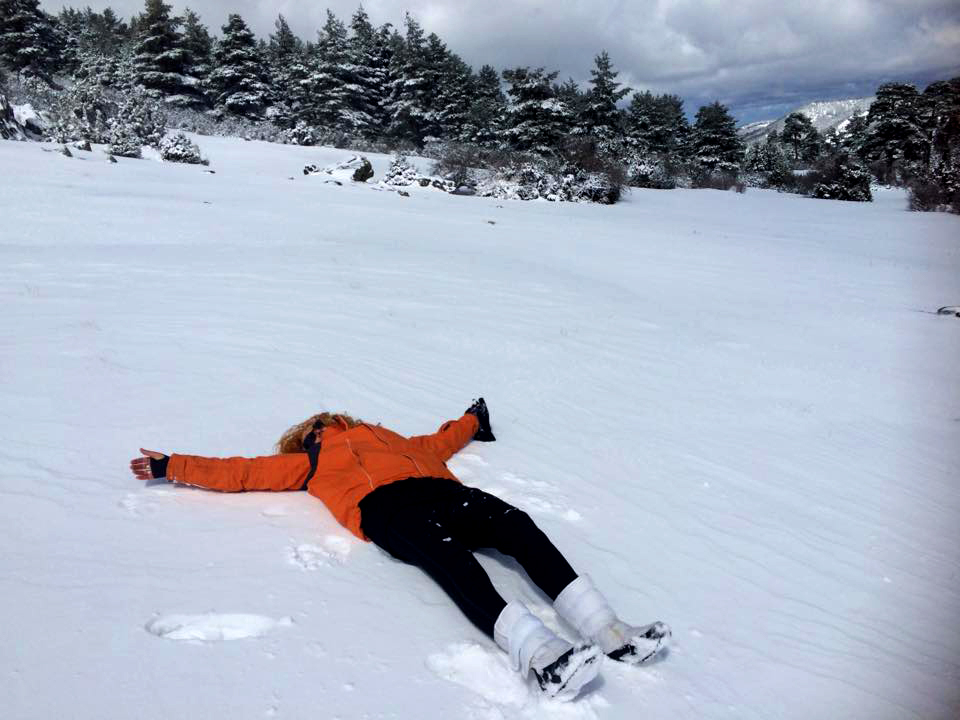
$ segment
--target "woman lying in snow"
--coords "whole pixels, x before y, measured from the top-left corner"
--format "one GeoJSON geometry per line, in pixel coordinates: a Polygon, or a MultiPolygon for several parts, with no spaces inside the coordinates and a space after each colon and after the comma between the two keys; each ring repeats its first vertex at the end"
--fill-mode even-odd
{"type": "Polygon", "coordinates": [[[580,577],[526,513],[485,492],[459,483],[444,462],[472,440],[495,441],[486,404],[480,397],[459,420],[445,422],[435,434],[406,438],[378,425],[369,425],[344,414],[320,413],[289,429],[278,442],[276,455],[253,458],[210,458],[141,450],[144,456],[131,460],[131,468],[138,480],[155,478],[227,492],[305,490],[322,500],[339,522],[360,538],[370,540],[399,560],[419,566],[445,590],[466,616],[509,654],[513,667],[526,677],[531,670],[545,693],[568,700],[597,674],[601,652],[620,662],[640,663],[652,658],[670,636],[669,627],[659,622],[637,628],[620,621],[586,574],[580,577]],[[471,551],[487,546],[515,558],[534,581],[554,602],[554,609],[588,642],[572,644],[554,634],[520,602],[505,602],[471,551]]]}

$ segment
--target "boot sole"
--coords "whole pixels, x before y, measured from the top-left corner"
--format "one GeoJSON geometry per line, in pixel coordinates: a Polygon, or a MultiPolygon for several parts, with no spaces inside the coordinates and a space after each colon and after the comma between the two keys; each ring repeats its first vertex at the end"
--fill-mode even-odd
{"type": "Polygon", "coordinates": [[[642,664],[652,659],[667,643],[672,634],[670,628],[665,623],[657,622],[647,627],[645,633],[633,636],[628,644],[608,654],[611,659],[628,664],[642,664]]]}
{"type": "Polygon", "coordinates": [[[551,698],[562,701],[573,700],[582,688],[596,677],[600,667],[600,660],[603,655],[599,648],[595,646],[582,646],[577,648],[573,648],[559,658],[557,663],[567,658],[562,674],[560,682],[545,682],[539,674],[536,675],[542,691],[551,698]]]}

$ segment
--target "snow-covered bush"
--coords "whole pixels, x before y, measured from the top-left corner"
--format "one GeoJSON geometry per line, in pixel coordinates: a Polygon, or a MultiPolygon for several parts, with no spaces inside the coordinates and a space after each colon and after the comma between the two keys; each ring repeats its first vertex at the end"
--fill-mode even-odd
{"type": "Polygon", "coordinates": [[[312,146],[317,144],[317,134],[315,129],[301,120],[297,122],[295,126],[286,131],[290,143],[303,146],[312,146]]]}
{"type": "Polygon", "coordinates": [[[158,147],[165,134],[165,126],[166,116],[160,104],[144,91],[138,88],[126,93],[123,99],[119,104],[115,115],[108,120],[107,140],[110,153],[117,156],[136,158],[141,157],[141,146],[146,145],[158,147]]]}
{"type": "Polygon", "coordinates": [[[649,155],[632,158],[627,169],[630,186],[641,188],[662,189],[674,189],[677,185],[677,169],[672,167],[668,164],[667,159],[660,155],[649,155]]]}
{"type": "Polygon", "coordinates": [[[136,158],[140,158],[142,151],[142,140],[136,133],[131,126],[121,122],[111,122],[107,135],[107,140],[109,144],[108,150],[111,155],[123,157],[136,158]]]}
{"type": "Polygon", "coordinates": [[[815,169],[811,172],[809,182],[813,183],[812,195],[814,198],[869,202],[873,200],[870,188],[871,176],[870,172],[845,155],[826,156],[817,163],[815,169]]]}
{"type": "Polygon", "coordinates": [[[549,201],[592,202],[611,204],[619,200],[622,188],[602,172],[589,172],[576,167],[551,165],[544,161],[526,161],[515,167],[509,167],[481,179],[477,186],[477,195],[508,199],[518,199],[525,200],[544,199],[549,201]]]}
{"type": "Polygon", "coordinates": [[[177,132],[163,138],[160,142],[158,149],[162,158],[166,161],[179,163],[208,165],[209,161],[201,155],[200,149],[197,144],[193,142],[182,132],[177,132]]]}
{"type": "Polygon", "coordinates": [[[396,154],[393,159],[381,182],[383,184],[395,186],[407,186],[412,184],[418,180],[420,176],[404,155],[396,154]]]}
{"type": "Polygon", "coordinates": [[[960,170],[955,168],[948,170],[939,168],[928,174],[914,179],[909,185],[908,190],[909,206],[912,211],[940,211],[956,213],[960,213],[960,170]]]}
{"type": "Polygon", "coordinates": [[[114,99],[114,93],[100,83],[98,79],[89,76],[77,79],[72,87],[60,94],[53,107],[54,122],[50,134],[55,141],[62,143],[85,140],[96,143],[109,142],[108,136],[111,120],[116,114],[118,106],[114,99]]]}
{"type": "Polygon", "coordinates": [[[431,150],[432,154],[427,156],[436,158],[431,170],[434,174],[452,182],[458,187],[475,187],[477,183],[477,176],[476,169],[486,167],[489,152],[475,145],[462,143],[448,142],[435,143],[431,150]]]}
{"type": "Polygon", "coordinates": [[[150,95],[138,88],[127,93],[119,104],[116,115],[112,120],[112,124],[123,124],[144,144],[157,147],[165,135],[166,114],[161,105],[150,95]]]}

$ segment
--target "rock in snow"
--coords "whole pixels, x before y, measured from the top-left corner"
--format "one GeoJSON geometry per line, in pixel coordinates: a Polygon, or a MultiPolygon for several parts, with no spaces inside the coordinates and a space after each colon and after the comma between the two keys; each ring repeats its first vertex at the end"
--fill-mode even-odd
{"type": "Polygon", "coordinates": [[[321,168],[314,164],[306,165],[303,170],[303,175],[316,175],[321,174],[326,175],[338,185],[346,181],[365,183],[369,179],[373,177],[374,172],[371,164],[366,157],[355,155],[344,161],[321,168]]]}
{"type": "Polygon", "coordinates": [[[0,94],[0,138],[10,140],[23,140],[27,139],[23,126],[16,119],[13,108],[4,95],[0,94]]]}

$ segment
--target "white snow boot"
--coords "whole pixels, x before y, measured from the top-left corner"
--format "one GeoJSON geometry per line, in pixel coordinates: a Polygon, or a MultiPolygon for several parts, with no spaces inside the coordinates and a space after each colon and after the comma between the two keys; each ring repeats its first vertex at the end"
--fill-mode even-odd
{"type": "Polygon", "coordinates": [[[645,662],[652,658],[665,646],[671,635],[670,627],[659,621],[645,626],[630,626],[620,620],[587,575],[581,575],[567,586],[555,600],[554,606],[559,616],[574,627],[582,637],[596,644],[612,659],[627,663],[636,664],[645,662]]]}
{"type": "Polygon", "coordinates": [[[494,638],[498,646],[508,654],[512,667],[526,677],[531,670],[534,674],[540,687],[548,696],[561,700],[572,700],[583,686],[592,680],[597,674],[602,654],[599,648],[588,644],[575,646],[559,637],[548,628],[520,602],[511,602],[503,610],[495,623],[494,638]]]}

